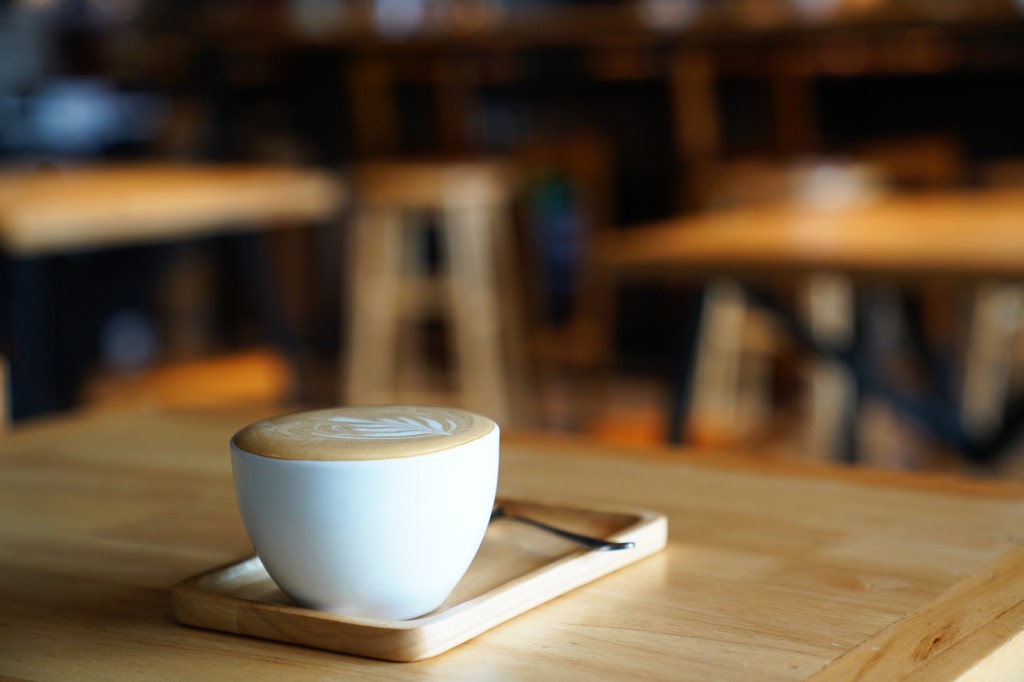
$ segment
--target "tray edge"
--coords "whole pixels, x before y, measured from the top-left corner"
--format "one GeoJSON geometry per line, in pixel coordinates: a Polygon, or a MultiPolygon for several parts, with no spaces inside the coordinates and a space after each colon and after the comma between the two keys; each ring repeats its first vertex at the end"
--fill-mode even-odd
{"type": "Polygon", "coordinates": [[[575,511],[624,515],[637,517],[633,524],[609,536],[613,540],[632,540],[638,544],[634,549],[614,552],[581,550],[563,557],[439,614],[431,614],[406,621],[381,621],[355,618],[293,606],[252,601],[201,588],[203,580],[254,560],[252,556],[209,569],[181,581],[171,588],[172,615],[179,623],[193,627],[336,652],[399,662],[411,662],[436,656],[534,608],[627,566],[660,552],[667,544],[667,518],[661,512],[632,508],[594,508],[548,500],[524,500],[508,498],[507,502],[552,507],[575,511]],[[325,639],[309,632],[303,624],[340,629],[346,637],[361,640],[363,648],[355,648],[335,637],[325,639]],[[298,639],[289,633],[292,628],[309,633],[309,639],[298,639]],[[282,619],[291,627],[276,627],[274,621],[282,619]],[[539,579],[547,586],[536,589],[539,579]]]}

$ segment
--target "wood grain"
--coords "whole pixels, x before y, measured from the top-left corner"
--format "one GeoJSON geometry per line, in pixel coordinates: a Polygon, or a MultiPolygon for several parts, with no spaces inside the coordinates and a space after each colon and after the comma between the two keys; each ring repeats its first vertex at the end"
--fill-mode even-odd
{"type": "Polygon", "coordinates": [[[833,663],[812,678],[816,682],[838,682],[842,680],[882,679],[891,680],[978,679],[1008,680],[1024,679],[1024,549],[1017,549],[1000,558],[992,565],[957,584],[933,603],[885,629],[833,663]]]}
{"type": "Polygon", "coordinates": [[[145,164],[74,168],[64,172],[36,172],[9,170],[0,173],[0,245],[10,253],[24,256],[91,248],[135,244],[283,225],[296,225],[329,218],[338,210],[345,196],[341,185],[332,177],[317,171],[283,167],[171,165],[145,164]]]}
{"type": "MultiPolygon", "coordinates": [[[[907,475],[864,475],[852,469],[812,468],[667,450],[626,450],[563,439],[505,438],[499,492],[504,497],[564,500],[571,505],[658,509],[669,518],[669,545],[664,551],[508,621],[435,658],[401,665],[181,626],[170,617],[170,588],[183,579],[251,553],[234,501],[227,442],[233,432],[267,412],[84,414],[17,427],[0,444],[0,674],[29,679],[189,678],[531,680],[535,679],[802,680],[833,665],[836,671],[883,641],[925,641],[933,625],[956,622],[968,633],[906,672],[933,679],[1007,679],[998,666],[1016,662],[1021,627],[1013,601],[1020,576],[1018,562],[1024,517],[1024,488],[1015,484],[907,475]]],[[[890,679],[869,669],[859,679],[890,679]]]]}

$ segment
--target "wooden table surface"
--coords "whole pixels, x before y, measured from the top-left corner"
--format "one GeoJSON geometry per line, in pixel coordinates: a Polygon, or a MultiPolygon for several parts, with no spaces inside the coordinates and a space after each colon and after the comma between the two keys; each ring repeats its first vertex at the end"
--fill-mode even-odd
{"type": "Polygon", "coordinates": [[[1024,654],[1024,487],[1007,483],[874,473],[672,451],[622,450],[570,440],[507,437],[503,445],[500,489],[503,494],[658,509],[669,516],[670,543],[665,551],[514,619],[434,659],[412,664],[387,663],[184,627],[170,617],[169,590],[177,581],[251,552],[236,509],[226,442],[235,429],[265,414],[233,413],[88,413],[24,426],[0,439],[0,675],[30,679],[358,679],[531,680],[660,679],[683,680],[943,680],[974,672],[972,679],[1021,680],[1024,654]]]}
{"type": "Polygon", "coordinates": [[[609,267],[639,274],[687,273],[740,275],[766,271],[803,273],[822,270],[871,275],[1020,277],[1024,272],[1024,190],[1001,189],[981,191],[888,196],[870,204],[831,209],[788,203],[706,213],[618,231],[602,245],[600,260],[609,267]]]}
{"type": "Polygon", "coordinates": [[[12,254],[26,256],[80,249],[138,244],[207,235],[228,230],[250,230],[273,225],[299,225],[331,217],[339,208],[345,194],[337,180],[317,170],[273,166],[162,164],[125,164],[105,166],[73,167],[56,171],[6,170],[0,173],[0,247],[12,254]]]}

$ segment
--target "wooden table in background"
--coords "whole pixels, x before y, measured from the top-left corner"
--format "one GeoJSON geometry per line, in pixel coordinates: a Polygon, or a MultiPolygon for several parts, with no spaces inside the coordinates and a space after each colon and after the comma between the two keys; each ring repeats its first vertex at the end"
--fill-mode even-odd
{"type": "MultiPolygon", "coordinates": [[[[84,333],[61,320],[51,319],[53,299],[62,294],[75,300],[77,309],[85,307],[84,296],[97,296],[94,283],[85,280],[74,292],[55,292],[46,267],[51,256],[154,244],[178,244],[190,240],[328,223],[337,217],[347,197],[337,178],[319,170],[265,165],[136,163],[85,166],[33,171],[13,168],[0,170],[0,256],[9,257],[10,334],[12,405],[16,419],[66,407],[68,391],[53,388],[68,379],[68,368],[60,366],[55,338],[84,333]]],[[[281,287],[272,282],[272,262],[262,245],[247,246],[243,264],[246,283],[274,320],[267,325],[290,346],[295,346],[295,330],[288,328],[281,287]]],[[[125,276],[117,284],[128,289],[144,284],[125,276]]]]}
{"type": "Polygon", "coordinates": [[[796,204],[780,204],[701,214],[619,232],[604,245],[600,260],[608,267],[641,277],[667,272],[679,274],[781,275],[825,271],[902,281],[912,278],[1021,278],[1024,274],[1024,190],[988,190],[973,192],[893,196],[859,206],[830,209],[796,204]]]}
{"type": "MultiPolygon", "coordinates": [[[[992,189],[969,192],[930,193],[888,196],[873,202],[829,209],[793,202],[700,214],[620,231],[601,244],[600,264],[619,278],[641,279],[671,275],[698,281],[724,276],[748,283],[795,281],[817,274],[849,275],[855,284],[918,285],[932,283],[954,284],[965,291],[976,284],[1024,280],[1024,190],[992,189]]],[[[885,376],[871,376],[872,350],[865,334],[844,343],[826,343],[801,316],[793,313],[767,290],[748,289],[747,296],[772,308],[798,339],[823,356],[836,360],[850,369],[860,393],[874,393],[897,408],[927,434],[975,460],[989,461],[1024,431],[1024,415],[1012,415],[994,432],[977,434],[964,427],[958,397],[946,377],[931,377],[941,390],[919,399],[889,385],[885,376]]],[[[670,439],[679,443],[684,431],[692,371],[692,341],[680,352],[679,367],[671,411],[670,439]]],[[[939,361],[924,346],[923,324],[911,318],[914,351],[933,369],[939,361]]],[[[693,329],[699,324],[702,304],[696,304],[686,324],[693,329]]],[[[852,319],[856,310],[845,312],[852,319]]]]}
{"type": "Polygon", "coordinates": [[[503,495],[662,510],[669,518],[670,542],[666,551],[515,618],[436,658],[413,664],[392,664],[179,626],[170,616],[169,589],[179,580],[251,553],[234,501],[227,442],[234,430],[264,414],[240,413],[87,413],[23,426],[0,440],[0,674],[25,679],[194,678],[528,680],[542,679],[891,680],[1020,679],[1024,666],[1024,487],[1015,484],[875,473],[710,456],[672,450],[628,451],[568,440],[508,437],[503,445],[500,490],[503,495]]]}
{"type": "Polygon", "coordinates": [[[167,241],[306,224],[335,216],[345,198],[340,183],[328,174],[308,169],[268,166],[163,164],[113,164],[112,165],[38,171],[8,169],[0,173],[0,247],[9,254],[24,257],[167,241]]]}

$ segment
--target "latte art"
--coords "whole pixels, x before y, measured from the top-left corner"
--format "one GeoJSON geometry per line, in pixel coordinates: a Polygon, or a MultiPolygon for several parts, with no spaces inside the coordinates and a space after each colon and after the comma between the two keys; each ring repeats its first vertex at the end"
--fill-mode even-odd
{"type": "Polygon", "coordinates": [[[293,436],[338,439],[398,439],[440,436],[450,436],[465,426],[452,417],[434,417],[402,415],[358,418],[338,416],[316,419],[297,420],[283,424],[279,427],[282,432],[293,436]]]}
{"type": "Polygon", "coordinates": [[[448,448],[477,439],[497,428],[491,420],[467,411],[445,407],[389,405],[385,406],[358,406],[311,411],[273,418],[252,425],[237,433],[233,440],[238,447],[250,453],[278,459],[343,460],[381,459],[421,455],[448,448]]]}

